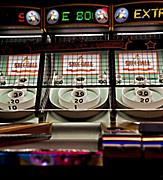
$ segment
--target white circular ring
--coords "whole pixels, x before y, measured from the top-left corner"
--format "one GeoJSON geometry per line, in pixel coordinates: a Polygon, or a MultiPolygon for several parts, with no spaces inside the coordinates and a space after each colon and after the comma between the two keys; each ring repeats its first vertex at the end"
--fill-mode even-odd
{"type": "MultiPolygon", "coordinates": [[[[80,103],[77,105],[76,104],[78,110],[79,109],[89,109],[95,107],[100,101],[100,89],[98,88],[91,88],[89,89],[88,87],[87,92],[90,91],[92,91],[95,95],[96,93],[95,97],[90,100],[89,101],[89,97],[86,102],[80,103]]],[[[68,92],[69,91],[73,91],[73,89],[72,88],[66,89],[68,88],[60,88],[58,92],[58,100],[60,105],[65,108],[69,109],[75,109],[74,106],[75,108],[75,104],[72,101],[72,96],[70,99],[66,99],[64,98],[64,94],[68,92]]],[[[87,95],[88,97],[88,94],[87,95]]]]}
{"type": "Polygon", "coordinates": [[[19,89],[20,90],[14,89],[16,90],[11,91],[8,93],[8,97],[11,99],[18,99],[20,102],[24,97],[24,91],[23,91],[19,89]]]}
{"type": "Polygon", "coordinates": [[[144,103],[148,103],[152,102],[152,91],[147,87],[143,88],[135,88],[136,101],[139,102],[144,103]]]}
{"type": "Polygon", "coordinates": [[[72,92],[71,91],[72,101],[74,103],[76,103],[78,104],[80,100],[81,99],[82,99],[84,104],[85,103],[87,102],[87,92],[86,88],[74,88],[72,92]],[[77,99],[77,102],[76,101],[77,99]]]}
{"type": "MultiPolygon", "coordinates": [[[[126,88],[124,87],[122,90],[122,102],[126,105],[131,108],[142,109],[149,109],[158,108],[162,106],[163,104],[163,98],[157,101],[152,100],[152,102],[150,103],[143,103],[137,102],[133,100],[130,99],[126,94],[130,91],[134,91],[134,87],[126,88]]],[[[153,88],[155,87],[150,87],[150,90],[153,91],[154,91],[162,95],[163,97],[163,88],[159,87],[155,88],[157,87],[153,88]]]]}

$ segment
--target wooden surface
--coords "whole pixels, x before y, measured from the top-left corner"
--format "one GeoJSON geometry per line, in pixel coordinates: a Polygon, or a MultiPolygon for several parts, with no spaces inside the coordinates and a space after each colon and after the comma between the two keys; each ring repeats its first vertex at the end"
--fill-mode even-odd
{"type": "Polygon", "coordinates": [[[19,123],[15,124],[1,125],[0,128],[0,134],[1,134],[8,133],[6,134],[13,133],[25,133],[38,134],[43,133],[50,134],[52,129],[52,124],[51,122],[47,122],[45,123],[19,123]]]}

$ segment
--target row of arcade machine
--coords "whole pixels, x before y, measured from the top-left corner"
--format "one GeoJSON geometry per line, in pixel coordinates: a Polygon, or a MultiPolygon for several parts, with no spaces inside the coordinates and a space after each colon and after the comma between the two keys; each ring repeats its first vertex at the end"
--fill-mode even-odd
{"type": "Polygon", "coordinates": [[[48,140],[37,143],[4,145],[0,147],[2,160],[1,164],[14,164],[11,157],[16,158],[16,163],[22,166],[26,165],[41,166],[81,166],[99,166],[103,168],[101,174],[118,176],[119,175],[127,176],[125,168],[134,172],[139,168],[140,174],[144,172],[151,175],[154,168],[158,170],[155,177],[162,177],[156,163],[163,158],[162,146],[163,140],[163,126],[162,122],[163,114],[163,49],[161,41],[163,36],[161,32],[163,28],[163,1],[138,1],[130,2],[105,4],[71,3],[41,7],[0,5],[0,120],[2,124],[16,124],[29,122],[36,123],[52,122],[52,137],[48,140]],[[149,171],[143,170],[145,165],[149,171]]]}

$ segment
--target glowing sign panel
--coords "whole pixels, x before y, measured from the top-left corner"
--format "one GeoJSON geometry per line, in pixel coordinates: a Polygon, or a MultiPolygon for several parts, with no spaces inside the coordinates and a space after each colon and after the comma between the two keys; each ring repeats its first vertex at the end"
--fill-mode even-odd
{"type": "Polygon", "coordinates": [[[90,5],[76,5],[68,6],[64,5],[66,6],[58,6],[51,8],[47,8],[46,11],[46,24],[47,26],[51,25],[70,24],[75,24],[84,23],[95,24],[108,25],[109,23],[109,16],[108,7],[99,5],[100,6],[90,5]]]}
{"type": "Polygon", "coordinates": [[[79,75],[83,74],[87,75],[98,74],[100,73],[100,67],[101,55],[98,53],[82,54],[83,53],[79,54],[65,54],[62,56],[63,66],[63,74],[68,75],[78,74],[79,75]]]}
{"type": "Polygon", "coordinates": [[[16,76],[27,76],[31,75],[32,76],[36,76],[38,75],[39,65],[40,55],[38,54],[34,55],[13,55],[9,56],[7,66],[7,75],[16,76]]]}
{"type": "Polygon", "coordinates": [[[119,52],[118,55],[118,73],[127,74],[153,74],[158,73],[158,56],[157,52],[119,52]]]}
{"type": "Polygon", "coordinates": [[[114,7],[114,26],[132,26],[136,25],[143,26],[146,24],[147,25],[158,25],[163,23],[163,1],[162,4],[160,0],[160,2],[156,1],[157,2],[150,2],[144,3],[146,2],[135,2],[127,4],[127,3],[122,5],[118,5],[114,7]],[[148,3],[148,5],[147,7],[147,3],[148,3]]]}
{"type": "Polygon", "coordinates": [[[41,9],[39,8],[28,7],[10,6],[1,6],[0,9],[0,29],[8,29],[12,26],[13,29],[18,29],[20,28],[24,30],[26,28],[30,28],[41,27],[41,9]]]}

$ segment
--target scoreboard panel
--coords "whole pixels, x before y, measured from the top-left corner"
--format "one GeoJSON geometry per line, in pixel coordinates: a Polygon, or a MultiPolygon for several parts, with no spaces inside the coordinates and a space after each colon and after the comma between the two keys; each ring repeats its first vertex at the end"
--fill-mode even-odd
{"type": "Polygon", "coordinates": [[[45,8],[45,26],[47,30],[50,29],[60,28],[62,29],[71,28],[72,33],[74,28],[80,29],[79,31],[83,31],[80,28],[87,28],[85,29],[92,28],[92,32],[94,28],[103,28],[107,30],[109,29],[111,24],[110,21],[110,11],[109,6],[96,4],[70,4],[68,5],[64,5],[49,7],[45,8]]]}
{"type": "Polygon", "coordinates": [[[155,31],[162,30],[163,18],[163,2],[161,1],[151,2],[153,1],[143,1],[139,2],[131,2],[115,5],[113,9],[113,16],[112,14],[113,20],[113,25],[115,30],[118,31],[124,31],[122,32],[129,31],[155,31]],[[137,27],[136,29],[134,28],[137,27]],[[148,3],[148,7],[147,5],[148,3]]]}
{"type": "Polygon", "coordinates": [[[24,30],[22,31],[29,30],[41,30],[42,24],[42,13],[41,8],[24,6],[0,6],[0,24],[1,24],[0,28],[1,32],[2,30],[6,33],[11,30],[24,30]]]}

